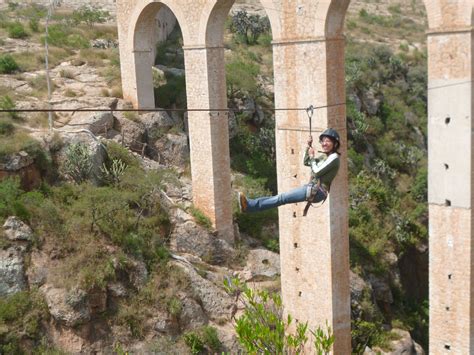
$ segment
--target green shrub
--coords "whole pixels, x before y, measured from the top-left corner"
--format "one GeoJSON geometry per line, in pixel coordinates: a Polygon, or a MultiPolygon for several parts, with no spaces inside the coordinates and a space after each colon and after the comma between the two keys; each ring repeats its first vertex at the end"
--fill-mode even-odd
{"type": "Polygon", "coordinates": [[[34,18],[32,19],[30,19],[28,23],[29,27],[32,32],[36,33],[40,32],[39,22],[38,19],[34,18]]]}
{"type": "Polygon", "coordinates": [[[184,334],[184,340],[187,346],[189,347],[191,354],[195,355],[197,354],[201,354],[205,349],[204,344],[202,340],[199,336],[199,335],[194,332],[189,332],[184,334]]]}
{"type": "MultiPolygon", "coordinates": [[[[248,353],[282,354],[287,353],[293,353],[297,354],[303,351],[308,340],[307,332],[309,324],[297,323],[295,333],[288,333],[293,321],[292,316],[288,314],[285,320],[283,317],[283,306],[281,298],[279,294],[269,292],[265,290],[255,290],[250,288],[239,280],[235,278],[225,280],[224,285],[227,292],[237,298],[244,306],[243,314],[238,318],[234,318],[235,323],[234,327],[240,343],[248,353]]],[[[314,336],[314,342],[313,346],[318,354],[329,354],[332,348],[334,341],[334,336],[330,327],[327,326],[325,330],[319,328],[310,331],[314,336]]]]}
{"type": "Polygon", "coordinates": [[[158,87],[154,88],[155,106],[163,108],[170,108],[174,107],[179,108],[186,108],[186,92],[185,75],[175,75],[168,73],[165,74],[166,78],[166,84],[158,87]]]}
{"type": "Polygon", "coordinates": [[[25,29],[22,23],[18,22],[14,22],[8,26],[8,34],[10,38],[21,39],[28,37],[28,34],[25,29]]]}
{"type": "Polygon", "coordinates": [[[210,349],[212,353],[217,353],[221,350],[222,344],[218,337],[217,331],[215,327],[210,326],[206,326],[201,329],[203,342],[206,346],[206,347],[210,349]]]}
{"type": "Polygon", "coordinates": [[[261,35],[265,34],[270,32],[270,23],[268,17],[261,17],[258,15],[250,15],[244,10],[238,12],[232,16],[232,22],[230,28],[236,35],[236,39],[240,42],[247,44],[255,44],[261,35]]]}
{"type": "Polygon", "coordinates": [[[200,210],[194,206],[189,207],[189,211],[191,214],[195,219],[196,223],[206,228],[207,229],[211,229],[212,227],[212,223],[210,219],[200,210]]]}
{"type": "Polygon", "coordinates": [[[106,150],[108,155],[108,159],[111,161],[116,160],[120,160],[125,164],[130,167],[137,168],[141,165],[138,159],[130,153],[130,151],[117,142],[111,141],[106,142],[106,150]]]}
{"type": "Polygon", "coordinates": [[[0,323],[1,327],[0,338],[0,353],[10,353],[27,353],[29,349],[25,345],[32,341],[38,344],[41,339],[41,323],[48,320],[48,313],[46,303],[38,291],[32,290],[28,292],[24,291],[0,299],[0,323]]]}
{"type": "Polygon", "coordinates": [[[0,55],[0,73],[3,74],[10,74],[18,70],[19,69],[18,65],[12,56],[8,54],[4,54],[6,55],[0,55]]]}
{"type": "MultiPolygon", "coordinates": [[[[5,110],[12,110],[16,109],[16,106],[13,100],[10,96],[7,95],[5,96],[0,97],[0,109],[5,110]]],[[[14,119],[20,118],[17,112],[7,112],[6,115],[11,118],[14,119]]]]}
{"type": "Polygon", "coordinates": [[[12,178],[6,178],[0,182],[0,218],[3,220],[12,215],[19,217],[21,219],[26,220],[29,218],[29,214],[24,204],[21,202],[20,197],[24,193],[20,186],[20,180],[12,178]]]}
{"type": "Polygon", "coordinates": [[[14,127],[13,123],[9,120],[0,118],[0,136],[3,135],[9,135],[14,132],[14,127]]]}
{"type": "Polygon", "coordinates": [[[258,85],[257,84],[257,76],[260,72],[259,66],[252,62],[244,60],[243,58],[238,57],[233,59],[226,64],[226,79],[228,96],[232,98],[239,94],[244,94],[252,97],[256,97],[258,85]]]}
{"type": "Polygon", "coordinates": [[[92,26],[97,23],[103,23],[107,21],[110,17],[109,11],[100,10],[99,8],[87,5],[83,5],[78,9],[73,11],[72,19],[76,25],[81,23],[85,23],[89,26],[92,26]]]}
{"type": "Polygon", "coordinates": [[[64,172],[74,181],[79,184],[87,180],[90,176],[92,169],[92,160],[87,147],[82,143],[76,143],[69,145],[66,151],[66,159],[64,165],[64,172]]]}
{"type": "Polygon", "coordinates": [[[78,34],[72,33],[68,28],[61,24],[53,24],[48,27],[48,44],[59,47],[67,47],[77,49],[81,49],[90,47],[88,40],[78,34]]]}

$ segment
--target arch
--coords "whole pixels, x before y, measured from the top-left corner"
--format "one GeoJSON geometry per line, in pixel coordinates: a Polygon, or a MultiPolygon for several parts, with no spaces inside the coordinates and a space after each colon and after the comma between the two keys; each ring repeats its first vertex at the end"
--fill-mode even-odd
{"type": "MultiPolygon", "coordinates": [[[[469,0],[465,0],[458,2],[452,2],[445,0],[423,0],[427,15],[428,22],[428,26],[431,30],[444,27],[467,27],[474,25],[474,4],[469,0]]],[[[322,24],[316,23],[314,35],[318,36],[335,37],[342,35],[345,16],[351,0],[333,0],[327,3],[321,4],[317,8],[315,16],[316,19],[325,19],[324,28],[321,28],[322,24]]]]}
{"type": "Polygon", "coordinates": [[[174,14],[181,29],[183,37],[183,42],[186,43],[189,39],[189,30],[186,24],[185,17],[179,5],[174,3],[174,1],[156,1],[144,0],[137,4],[134,8],[130,16],[131,29],[128,34],[127,41],[134,50],[147,49],[149,48],[137,48],[137,44],[146,45],[146,41],[153,36],[149,35],[153,30],[153,26],[149,25],[153,22],[154,17],[163,5],[167,6],[174,14]],[[142,40],[137,37],[138,33],[142,35],[142,40]]]}
{"type": "MultiPolygon", "coordinates": [[[[332,1],[328,7],[327,14],[323,18],[327,18],[325,25],[324,33],[326,37],[338,37],[342,35],[344,25],[344,21],[350,1],[351,0],[346,0],[342,1],[340,0],[338,1],[332,1]]],[[[318,15],[317,18],[321,18],[318,15]]]]}
{"type": "MultiPolygon", "coordinates": [[[[217,1],[211,2],[205,7],[201,18],[199,36],[199,42],[208,46],[218,46],[222,45],[224,32],[225,22],[232,6],[236,0],[226,0],[224,1],[217,1]]],[[[272,38],[275,39],[280,37],[281,29],[278,10],[273,8],[272,2],[267,0],[260,0],[261,5],[265,10],[270,22],[272,38]]]]}
{"type": "Polygon", "coordinates": [[[428,26],[430,30],[449,27],[451,28],[456,27],[466,27],[474,25],[474,15],[473,17],[474,3],[470,0],[453,1],[443,0],[423,0],[426,9],[428,20],[428,26]]]}

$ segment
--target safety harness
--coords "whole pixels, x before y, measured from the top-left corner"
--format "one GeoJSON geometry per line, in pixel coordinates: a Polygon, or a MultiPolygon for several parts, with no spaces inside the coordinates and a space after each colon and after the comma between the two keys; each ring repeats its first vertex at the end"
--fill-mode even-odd
{"type": "MultiPolygon", "coordinates": [[[[311,206],[319,190],[324,194],[324,198],[321,203],[318,207],[322,206],[328,197],[330,186],[328,186],[327,191],[321,184],[320,179],[317,180],[316,185],[313,180],[311,175],[308,185],[306,193],[306,199],[307,203],[305,207],[303,212],[303,216],[306,216],[310,206],[311,206]]],[[[306,109],[309,121],[309,128],[310,136],[312,136],[312,118],[314,110],[313,104],[306,109]]],[[[311,144],[308,145],[311,147],[311,144]]]]}

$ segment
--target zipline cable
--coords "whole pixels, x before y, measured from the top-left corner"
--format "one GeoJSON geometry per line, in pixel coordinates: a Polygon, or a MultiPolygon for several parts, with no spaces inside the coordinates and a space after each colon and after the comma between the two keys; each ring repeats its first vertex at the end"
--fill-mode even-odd
{"type": "MultiPolygon", "coordinates": [[[[249,112],[255,112],[255,109],[193,109],[195,108],[187,109],[168,109],[160,108],[138,109],[114,109],[110,108],[98,109],[83,108],[79,109],[61,109],[0,109],[0,113],[24,113],[47,112],[111,112],[109,113],[118,112],[232,112],[236,113],[249,112]]],[[[269,109],[272,111],[303,111],[308,112],[308,109],[314,110],[317,109],[328,108],[346,105],[346,102],[328,105],[316,106],[312,105],[306,108],[277,108],[269,109]]]]}

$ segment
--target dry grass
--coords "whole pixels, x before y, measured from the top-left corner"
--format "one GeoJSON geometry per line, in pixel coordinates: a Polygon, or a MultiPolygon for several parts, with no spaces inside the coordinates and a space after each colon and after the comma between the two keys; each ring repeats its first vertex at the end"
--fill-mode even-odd
{"type": "MultiPolygon", "coordinates": [[[[40,75],[32,79],[28,79],[27,81],[31,88],[33,89],[30,95],[37,98],[43,99],[47,97],[48,93],[46,76],[44,75],[40,75]]],[[[54,83],[51,80],[51,90],[54,91],[55,87],[54,83]]]]}
{"type": "Polygon", "coordinates": [[[123,98],[122,86],[114,86],[111,90],[110,95],[111,97],[122,98],[123,98]]]}
{"type": "Polygon", "coordinates": [[[99,67],[104,67],[106,64],[105,60],[109,60],[112,55],[110,50],[99,49],[91,48],[87,48],[85,49],[81,49],[79,52],[79,58],[82,60],[86,61],[90,66],[99,67]]]}
{"type": "Polygon", "coordinates": [[[25,121],[27,121],[28,125],[29,126],[35,128],[47,128],[48,126],[48,113],[46,112],[39,112],[41,113],[36,113],[30,114],[26,116],[25,121]]]}
{"type": "Polygon", "coordinates": [[[62,69],[59,73],[60,77],[70,79],[74,79],[75,77],[74,73],[68,70],[62,69]]]}
{"type": "Polygon", "coordinates": [[[64,93],[64,96],[69,97],[77,97],[77,93],[74,90],[70,89],[66,89],[64,93]]]}

